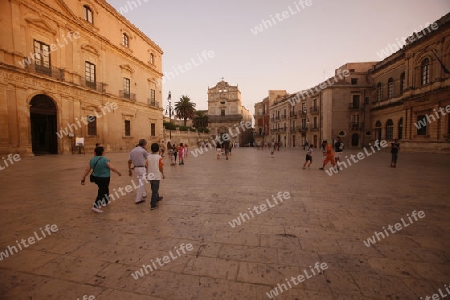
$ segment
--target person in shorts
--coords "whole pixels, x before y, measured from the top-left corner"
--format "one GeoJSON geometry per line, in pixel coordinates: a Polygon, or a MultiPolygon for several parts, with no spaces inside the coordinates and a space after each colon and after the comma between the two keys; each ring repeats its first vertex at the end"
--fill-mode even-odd
{"type": "Polygon", "coordinates": [[[306,157],[305,163],[304,161],[303,169],[306,169],[306,165],[309,161],[308,168],[308,170],[313,161],[312,157],[313,149],[312,145],[311,144],[307,150],[306,157]]]}

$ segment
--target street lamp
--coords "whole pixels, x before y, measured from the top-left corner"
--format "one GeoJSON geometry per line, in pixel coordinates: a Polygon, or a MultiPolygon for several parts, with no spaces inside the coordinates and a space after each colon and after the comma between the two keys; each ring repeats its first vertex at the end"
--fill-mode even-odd
{"type": "MultiPolygon", "coordinates": [[[[167,101],[168,99],[168,105],[166,107],[166,114],[169,113],[169,123],[171,123],[171,119],[172,113],[174,110],[172,106],[171,105],[171,93],[169,90],[167,101]]],[[[170,140],[171,138],[171,127],[169,127],[169,128],[170,140]]]]}

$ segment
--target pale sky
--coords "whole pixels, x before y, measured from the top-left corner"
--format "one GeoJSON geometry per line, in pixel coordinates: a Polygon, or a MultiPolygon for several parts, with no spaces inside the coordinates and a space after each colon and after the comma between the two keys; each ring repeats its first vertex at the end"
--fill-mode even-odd
{"type": "Polygon", "coordinates": [[[196,109],[207,109],[207,89],[216,85],[223,77],[230,85],[238,85],[241,92],[243,105],[254,114],[254,105],[268,95],[268,90],[287,90],[288,94],[313,87],[331,75],[335,69],[348,62],[380,61],[377,52],[400,39],[439,19],[450,11],[450,0],[312,0],[308,2],[300,0],[230,0],[226,1],[208,0],[185,1],[179,0],[134,0],[138,7],[131,10],[127,3],[133,0],[107,0],[118,12],[122,6],[128,8],[124,16],[164,50],[163,61],[163,73],[173,71],[173,67],[194,61],[196,66],[163,83],[163,104],[166,108],[168,91],[172,92],[172,101],[176,101],[183,95],[188,95],[197,105],[196,109]],[[262,32],[255,34],[250,30],[261,24],[263,20],[271,21],[272,26],[267,22],[262,32]],[[197,58],[205,51],[210,53],[206,60],[197,58]]]}

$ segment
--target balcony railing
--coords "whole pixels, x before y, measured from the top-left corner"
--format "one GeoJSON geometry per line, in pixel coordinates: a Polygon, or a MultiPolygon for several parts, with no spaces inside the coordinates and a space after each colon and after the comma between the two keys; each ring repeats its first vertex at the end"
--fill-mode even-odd
{"type": "Polygon", "coordinates": [[[319,108],[317,107],[310,107],[310,113],[313,114],[318,114],[319,112],[319,108]]]}
{"type": "Polygon", "coordinates": [[[119,97],[123,98],[129,101],[136,101],[136,94],[131,93],[128,91],[123,90],[119,90],[119,97]]]}
{"type": "Polygon", "coordinates": [[[318,126],[314,126],[314,125],[310,127],[310,131],[318,131],[319,130],[318,126]]]}
{"type": "Polygon", "coordinates": [[[357,131],[361,131],[363,126],[362,127],[362,123],[354,122],[350,122],[349,127],[352,129],[350,130],[357,131]]]}
{"type": "Polygon", "coordinates": [[[355,103],[349,103],[349,109],[354,110],[361,110],[362,108],[363,107],[359,104],[355,103]]]}
{"type": "Polygon", "coordinates": [[[149,98],[148,101],[148,105],[151,106],[155,107],[159,107],[159,102],[154,99],[149,98]]]}
{"type": "Polygon", "coordinates": [[[286,129],[288,128],[279,128],[279,132],[286,132],[286,129]]]}
{"type": "Polygon", "coordinates": [[[306,108],[305,110],[301,111],[303,110],[298,111],[298,114],[302,116],[308,115],[307,114],[306,108]]]}
{"type": "Polygon", "coordinates": [[[298,126],[297,129],[299,132],[306,132],[308,130],[307,126],[305,126],[301,125],[303,126],[298,126]]]}
{"type": "Polygon", "coordinates": [[[281,115],[281,119],[286,119],[287,115],[281,115]]]}
{"type": "Polygon", "coordinates": [[[290,117],[295,119],[296,118],[299,116],[294,112],[290,112],[290,117]]]}
{"type": "Polygon", "coordinates": [[[274,128],[275,129],[271,129],[271,132],[278,132],[278,129],[274,128]]]}
{"type": "Polygon", "coordinates": [[[81,78],[80,80],[80,84],[81,86],[89,88],[95,90],[99,92],[104,93],[106,92],[106,84],[102,82],[94,82],[87,80],[85,79],[87,78],[81,78]]]}
{"type": "Polygon", "coordinates": [[[26,70],[27,70],[33,73],[46,75],[55,79],[63,81],[65,80],[65,76],[64,69],[57,68],[52,66],[48,67],[43,66],[32,63],[33,64],[30,64],[26,65],[26,70]]]}

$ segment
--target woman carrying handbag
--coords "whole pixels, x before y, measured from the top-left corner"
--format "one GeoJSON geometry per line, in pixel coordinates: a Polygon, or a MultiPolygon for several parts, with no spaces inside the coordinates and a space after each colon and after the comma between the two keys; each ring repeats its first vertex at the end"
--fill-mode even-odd
{"type": "Polygon", "coordinates": [[[88,173],[93,169],[92,175],[94,176],[93,181],[97,184],[98,188],[98,193],[94,204],[92,210],[97,213],[101,213],[104,212],[98,208],[102,206],[101,205],[105,206],[108,202],[109,189],[110,177],[110,171],[116,172],[121,177],[121,173],[110,163],[110,160],[103,156],[104,154],[104,147],[95,147],[95,156],[90,160],[88,165],[81,180],[81,184],[84,185],[85,183],[85,179],[88,173]]]}

